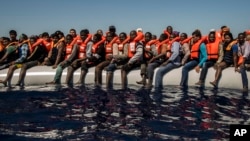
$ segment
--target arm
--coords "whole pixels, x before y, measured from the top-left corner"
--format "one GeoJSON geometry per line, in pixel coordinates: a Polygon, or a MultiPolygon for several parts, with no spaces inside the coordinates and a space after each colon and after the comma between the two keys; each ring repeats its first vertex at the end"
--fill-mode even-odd
{"type": "Polygon", "coordinates": [[[77,57],[79,50],[79,46],[76,44],[74,44],[71,54],[67,60],[66,59],[67,62],[72,63],[75,58],[77,58],[77,57]]]}
{"type": "Polygon", "coordinates": [[[65,49],[65,44],[64,43],[60,43],[58,46],[58,52],[56,60],[54,66],[53,64],[53,69],[55,67],[56,69],[57,65],[61,62],[63,56],[62,56],[65,49]]]}
{"type": "Polygon", "coordinates": [[[184,56],[181,63],[183,66],[185,64],[190,56],[190,48],[188,43],[184,43],[182,47],[184,52],[184,56]]]}
{"type": "Polygon", "coordinates": [[[200,61],[198,65],[200,67],[202,67],[203,63],[207,60],[207,57],[208,59],[207,54],[206,46],[203,42],[200,46],[200,61]]]}
{"type": "Polygon", "coordinates": [[[234,44],[232,48],[233,50],[233,59],[235,70],[236,72],[238,68],[238,47],[235,43],[235,46],[234,44]]]}
{"type": "Polygon", "coordinates": [[[136,52],[133,57],[129,60],[128,64],[132,64],[136,62],[142,58],[143,50],[143,46],[142,45],[138,45],[136,48],[136,52]]]}
{"type": "Polygon", "coordinates": [[[218,63],[222,62],[224,56],[223,45],[221,42],[219,45],[219,54],[217,55],[219,55],[218,59],[216,63],[218,63]]]}
{"type": "Polygon", "coordinates": [[[92,55],[92,50],[93,42],[88,42],[86,48],[86,57],[91,57],[92,55]]]}
{"type": "Polygon", "coordinates": [[[15,63],[23,63],[27,57],[28,53],[28,45],[27,44],[23,44],[21,47],[21,51],[22,51],[21,57],[16,60],[15,63]]]}
{"type": "Polygon", "coordinates": [[[180,43],[178,42],[174,42],[171,49],[172,54],[170,58],[167,60],[172,61],[174,61],[179,55],[180,50],[179,52],[180,47],[180,43]]]}
{"type": "Polygon", "coordinates": [[[117,60],[124,60],[128,58],[128,44],[126,44],[128,43],[124,44],[123,50],[123,54],[114,55],[114,58],[117,60]]]}

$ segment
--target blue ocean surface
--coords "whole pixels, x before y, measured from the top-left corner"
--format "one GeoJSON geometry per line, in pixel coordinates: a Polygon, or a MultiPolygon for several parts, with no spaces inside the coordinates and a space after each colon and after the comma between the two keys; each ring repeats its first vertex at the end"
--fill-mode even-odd
{"type": "Polygon", "coordinates": [[[130,85],[128,90],[121,90],[119,85],[115,85],[113,90],[107,90],[103,88],[94,87],[94,85],[90,84],[84,87],[80,86],[75,86],[74,88],[49,86],[28,86],[23,89],[16,87],[11,89],[0,87],[0,140],[6,141],[10,141],[14,140],[19,141],[33,141],[62,140],[79,141],[77,140],[92,141],[100,140],[107,141],[128,141],[147,140],[152,141],[171,140],[229,140],[230,126],[232,124],[250,125],[250,99],[248,93],[243,93],[239,90],[190,87],[186,90],[180,89],[175,86],[165,86],[162,92],[162,101],[153,101],[154,90],[148,90],[143,87],[135,85],[130,85]]]}

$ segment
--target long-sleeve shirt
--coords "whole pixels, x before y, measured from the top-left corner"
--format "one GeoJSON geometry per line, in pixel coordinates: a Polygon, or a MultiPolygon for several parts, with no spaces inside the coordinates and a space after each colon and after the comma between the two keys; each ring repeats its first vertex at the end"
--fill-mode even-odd
{"type": "Polygon", "coordinates": [[[79,51],[79,47],[76,43],[73,47],[72,51],[69,57],[66,61],[70,63],[72,63],[78,56],[79,51]]]}
{"type": "Polygon", "coordinates": [[[92,56],[92,50],[93,42],[91,41],[87,43],[86,50],[86,57],[88,57],[88,58],[92,56]]]}
{"type": "Polygon", "coordinates": [[[143,56],[143,45],[142,44],[138,44],[137,42],[136,48],[136,52],[132,58],[131,57],[128,63],[131,64],[132,64],[138,61],[141,61],[143,56]]]}
{"type": "Polygon", "coordinates": [[[117,55],[113,55],[114,58],[118,60],[124,60],[128,58],[128,49],[129,45],[127,42],[125,45],[124,43],[123,50],[124,51],[118,51],[118,54],[117,55]]]}
{"type": "Polygon", "coordinates": [[[16,61],[15,59],[15,63],[23,63],[25,60],[27,58],[29,49],[28,44],[22,44],[20,48],[19,46],[18,52],[19,50],[19,57],[16,61]]]}
{"type": "Polygon", "coordinates": [[[207,55],[206,45],[203,43],[200,45],[200,49],[199,60],[199,64],[197,64],[201,67],[202,67],[204,62],[206,62],[207,58],[208,58],[207,55]]]}
{"type": "Polygon", "coordinates": [[[176,65],[180,65],[181,61],[180,52],[180,43],[179,42],[175,42],[172,44],[171,51],[172,54],[168,60],[175,64],[176,65]]]}

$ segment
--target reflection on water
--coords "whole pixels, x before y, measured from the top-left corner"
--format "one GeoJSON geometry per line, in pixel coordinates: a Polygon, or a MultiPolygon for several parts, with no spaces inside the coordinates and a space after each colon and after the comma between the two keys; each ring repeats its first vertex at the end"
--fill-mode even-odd
{"type": "Polygon", "coordinates": [[[155,102],[151,100],[153,92],[137,86],[131,86],[129,90],[107,90],[99,88],[94,88],[91,84],[84,88],[80,87],[70,88],[62,88],[56,92],[53,87],[40,87],[36,86],[30,87],[20,90],[16,88],[8,91],[0,89],[0,138],[4,140],[100,140],[157,140],[206,140],[213,139],[218,140],[229,139],[229,124],[250,124],[250,108],[249,95],[243,94],[238,90],[224,89],[213,90],[209,88],[203,90],[198,88],[192,87],[187,90],[181,90],[173,86],[166,86],[162,93],[163,97],[162,102],[155,102]]]}

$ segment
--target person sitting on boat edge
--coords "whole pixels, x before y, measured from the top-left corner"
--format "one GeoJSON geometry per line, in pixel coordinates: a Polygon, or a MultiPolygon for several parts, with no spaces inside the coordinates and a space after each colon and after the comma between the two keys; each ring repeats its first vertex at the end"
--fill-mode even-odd
{"type": "Polygon", "coordinates": [[[8,70],[7,75],[5,79],[6,80],[0,80],[0,83],[4,83],[2,84],[6,87],[8,82],[8,87],[11,87],[11,81],[13,74],[15,70],[22,67],[22,65],[25,61],[29,53],[28,36],[25,34],[21,34],[19,38],[19,44],[17,50],[18,50],[19,58],[16,60],[12,62],[11,61],[11,65],[8,70]]]}

